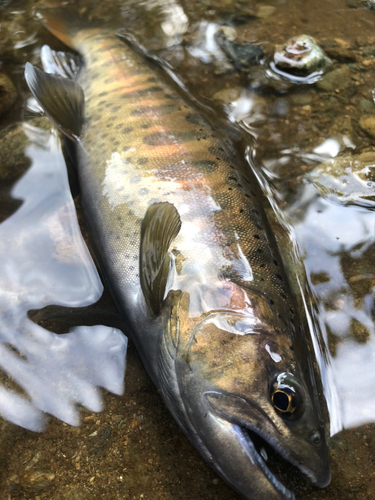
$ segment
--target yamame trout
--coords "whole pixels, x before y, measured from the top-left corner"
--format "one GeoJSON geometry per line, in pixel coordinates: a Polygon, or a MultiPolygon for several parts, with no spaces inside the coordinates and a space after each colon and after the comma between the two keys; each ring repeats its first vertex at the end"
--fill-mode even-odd
{"type": "MultiPolygon", "coordinates": [[[[318,486],[326,486],[330,477],[328,454],[310,363],[307,356],[297,312],[274,239],[258,199],[255,182],[234,152],[229,142],[171,83],[164,73],[112,33],[97,27],[81,27],[78,17],[57,10],[40,16],[52,33],[81,54],[85,63],[75,79],[45,73],[27,63],[25,76],[32,93],[59,130],[75,143],[75,155],[84,209],[92,237],[92,245],[112,294],[129,327],[142,360],[174,418],[201,454],[224,479],[247,499],[262,500],[294,499],[294,495],[281,481],[272,465],[279,461],[294,464],[318,486]],[[267,459],[266,449],[274,454],[272,460],[267,459]]],[[[60,55],[51,52],[57,74],[64,70],[60,55]]]]}

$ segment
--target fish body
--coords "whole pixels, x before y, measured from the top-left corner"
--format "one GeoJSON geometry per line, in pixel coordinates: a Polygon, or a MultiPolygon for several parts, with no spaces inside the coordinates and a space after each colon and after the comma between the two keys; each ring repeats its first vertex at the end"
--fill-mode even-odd
{"type": "Polygon", "coordinates": [[[276,244],[259,201],[255,184],[228,141],[167,79],[164,72],[114,35],[99,28],[76,30],[49,14],[42,17],[49,29],[83,56],[84,64],[76,82],[44,74],[29,65],[26,70],[26,78],[35,97],[62,132],[76,141],[76,153],[83,204],[92,236],[92,243],[107,283],[119,309],[126,320],[143,362],[175,419],[202,455],[221,476],[247,499],[268,500],[295,498],[268,467],[262,443],[305,473],[319,486],[327,485],[330,475],[327,449],[309,361],[300,331],[298,317],[276,244]]]}

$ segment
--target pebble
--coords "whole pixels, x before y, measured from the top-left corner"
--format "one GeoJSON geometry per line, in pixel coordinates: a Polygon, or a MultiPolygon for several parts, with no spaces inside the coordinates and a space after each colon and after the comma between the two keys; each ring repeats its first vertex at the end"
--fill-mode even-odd
{"type": "Polygon", "coordinates": [[[260,5],[257,10],[257,14],[256,12],[257,17],[263,19],[272,16],[273,13],[275,12],[276,8],[275,6],[267,5],[260,5]]]}
{"type": "Polygon", "coordinates": [[[315,84],[318,88],[327,92],[333,92],[337,90],[344,90],[348,88],[352,84],[351,77],[351,69],[347,66],[342,66],[342,67],[332,71],[328,73],[319,81],[315,84]]]}
{"type": "Polygon", "coordinates": [[[309,105],[312,101],[312,96],[309,94],[305,93],[303,94],[295,94],[291,96],[291,100],[294,105],[300,106],[304,106],[309,105]]]}
{"type": "Polygon", "coordinates": [[[50,472],[42,471],[33,471],[25,474],[19,482],[19,487],[24,492],[29,495],[38,495],[51,488],[52,483],[55,478],[55,474],[50,472]]]}
{"type": "Polygon", "coordinates": [[[370,136],[370,137],[375,138],[375,116],[371,115],[364,115],[360,118],[359,123],[359,125],[362,130],[370,136]]]}
{"type": "Polygon", "coordinates": [[[375,106],[374,102],[372,102],[366,99],[362,99],[360,102],[360,105],[363,111],[367,114],[375,114],[375,106]]]}
{"type": "Polygon", "coordinates": [[[0,73],[0,115],[5,113],[12,107],[15,102],[17,98],[17,92],[16,88],[10,78],[4,73],[0,73]]]}

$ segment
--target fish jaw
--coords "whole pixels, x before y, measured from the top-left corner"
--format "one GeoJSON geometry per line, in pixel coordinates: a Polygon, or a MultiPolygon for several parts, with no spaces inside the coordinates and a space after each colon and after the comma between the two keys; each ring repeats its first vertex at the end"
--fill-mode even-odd
{"type": "MultiPolygon", "coordinates": [[[[315,444],[312,440],[300,441],[286,428],[277,421],[273,419],[272,410],[266,411],[255,403],[233,395],[208,391],[203,394],[203,399],[207,402],[211,412],[232,424],[239,442],[252,462],[258,466],[276,489],[285,495],[285,488],[268,467],[262,453],[257,450],[264,442],[285,461],[299,469],[304,475],[308,477],[315,486],[324,487],[330,483],[330,470],[327,447],[324,438],[315,444]],[[255,438],[258,442],[256,447],[254,442],[255,438]]],[[[323,428],[317,428],[318,433],[323,435],[323,428]]]]}
{"type": "Polygon", "coordinates": [[[202,441],[201,447],[198,439],[195,445],[214,470],[235,490],[249,500],[295,500],[295,494],[286,488],[268,468],[245,429],[241,426],[233,423],[218,414],[207,401],[203,394],[200,411],[188,407],[188,414],[192,418],[191,422],[202,441]]]}

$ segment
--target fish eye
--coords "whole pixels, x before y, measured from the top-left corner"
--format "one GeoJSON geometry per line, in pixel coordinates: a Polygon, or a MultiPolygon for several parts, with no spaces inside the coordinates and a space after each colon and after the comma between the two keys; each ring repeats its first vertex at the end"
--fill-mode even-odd
{"type": "Polygon", "coordinates": [[[276,410],[282,413],[293,413],[296,408],[296,403],[294,394],[289,389],[285,388],[286,389],[277,389],[273,392],[272,397],[272,402],[276,410]]]}
{"type": "Polygon", "coordinates": [[[278,414],[284,418],[298,418],[303,414],[304,405],[303,390],[293,376],[293,375],[286,373],[282,373],[277,376],[271,387],[271,391],[270,398],[273,406],[278,414]]]}

